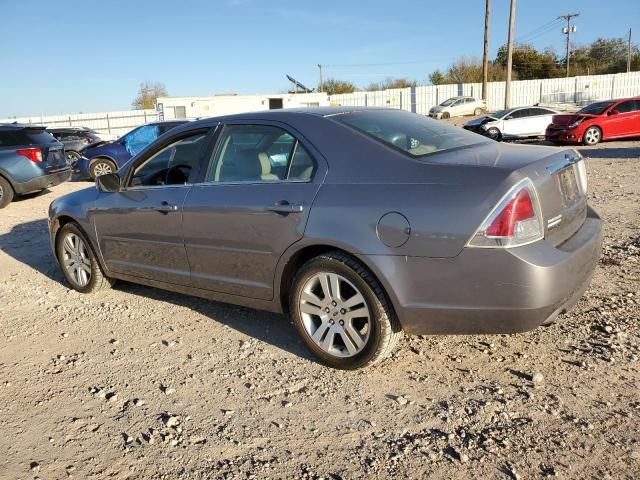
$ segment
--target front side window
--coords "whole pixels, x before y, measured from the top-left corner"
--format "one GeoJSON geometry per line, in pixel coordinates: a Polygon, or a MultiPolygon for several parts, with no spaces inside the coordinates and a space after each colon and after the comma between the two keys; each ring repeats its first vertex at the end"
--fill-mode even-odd
{"type": "Polygon", "coordinates": [[[133,156],[140,152],[147,146],[157,139],[159,135],[159,125],[145,125],[137,129],[136,129],[129,133],[124,138],[124,145],[126,150],[133,156]]]}
{"type": "Polygon", "coordinates": [[[421,157],[429,154],[488,142],[480,136],[465,130],[419,115],[396,110],[373,110],[371,111],[358,111],[330,116],[331,119],[354,128],[380,142],[402,151],[414,157],[421,157]]]}
{"type": "Polygon", "coordinates": [[[207,182],[222,183],[228,183],[249,182],[253,183],[285,181],[289,180],[306,181],[310,180],[315,168],[315,164],[307,151],[295,137],[281,128],[265,125],[231,125],[225,127],[218,142],[207,177],[207,182]]]}
{"type": "Polygon", "coordinates": [[[202,153],[202,149],[205,142],[206,133],[199,133],[179,140],[167,146],[152,156],[136,168],[131,179],[130,187],[173,185],[181,185],[193,182],[202,153]]]}
{"type": "Polygon", "coordinates": [[[604,102],[599,102],[591,104],[581,109],[577,113],[597,115],[600,115],[611,106],[615,102],[609,101],[604,102]]]}
{"type": "Polygon", "coordinates": [[[636,110],[636,102],[632,100],[628,101],[622,102],[613,108],[619,113],[628,113],[636,110]]]}

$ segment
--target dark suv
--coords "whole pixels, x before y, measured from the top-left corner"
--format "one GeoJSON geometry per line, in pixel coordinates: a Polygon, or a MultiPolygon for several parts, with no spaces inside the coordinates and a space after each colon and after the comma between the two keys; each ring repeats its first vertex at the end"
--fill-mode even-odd
{"type": "Polygon", "coordinates": [[[7,206],[12,200],[15,195],[22,195],[42,190],[59,184],[70,179],[71,175],[71,170],[65,159],[63,144],[57,141],[51,134],[46,131],[47,127],[17,124],[0,124],[0,208],[7,206]]]}
{"type": "Polygon", "coordinates": [[[68,164],[72,166],[81,156],[79,152],[87,146],[103,141],[96,132],[87,128],[81,127],[68,127],[64,128],[47,128],[47,131],[53,135],[57,140],[64,144],[65,156],[68,164]]]}

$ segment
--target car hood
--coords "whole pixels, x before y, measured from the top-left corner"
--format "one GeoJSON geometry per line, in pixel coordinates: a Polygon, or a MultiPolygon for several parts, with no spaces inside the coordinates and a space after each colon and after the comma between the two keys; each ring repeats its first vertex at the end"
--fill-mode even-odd
{"type": "Polygon", "coordinates": [[[597,117],[598,115],[573,113],[574,114],[563,114],[553,115],[552,119],[552,123],[556,125],[569,125],[577,121],[583,121],[583,120],[597,117]]]}
{"type": "Polygon", "coordinates": [[[498,121],[498,119],[494,117],[490,116],[484,116],[474,119],[470,120],[464,125],[467,126],[480,126],[485,124],[494,122],[498,121]]]}

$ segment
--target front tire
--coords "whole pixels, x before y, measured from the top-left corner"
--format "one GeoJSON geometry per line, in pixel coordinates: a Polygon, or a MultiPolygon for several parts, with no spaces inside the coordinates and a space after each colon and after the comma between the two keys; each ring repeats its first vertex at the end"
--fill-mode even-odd
{"type": "Polygon", "coordinates": [[[114,282],[105,276],[98,262],[94,251],[84,232],[74,223],[68,223],[61,228],[56,237],[56,253],[65,278],[73,289],[81,293],[91,293],[110,288],[114,282]]]}
{"type": "Polygon", "coordinates": [[[601,128],[594,126],[588,128],[585,132],[583,136],[583,145],[595,145],[599,143],[602,139],[602,133],[601,128]]]}
{"type": "Polygon", "coordinates": [[[444,113],[443,111],[441,118],[444,119],[449,119],[450,117],[450,113],[445,111],[444,113]]]}
{"type": "Polygon", "coordinates": [[[0,176],[0,209],[5,208],[13,200],[14,194],[13,189],[11,185],[5,178],[0,176]]]}
{"type": "Polygon", "coordinates": [[[355,369],[371,365],[384,359],[391,353],[402,333],[400,326],[392,307],[381,285],[361,263],[348,255],[338,252],[331,252],[311,259],[303,265],[294,279],[290,302],[292,320],[298,332],[309,349],[327,366],[342,369],[355,369]]]}
{"type": "Polygon", "coordinates": [[[487,135],[492,139],[496,141],[501,141],[502,137],[501,133],[499,129],[495,127],[492,127],[487,130],[487,135]]]}
{"type": "Polygon", "coordinates": [[[91,163],[90,170],[90,174],[91,178],[95,180],[99,176],[116,172],[116,166],[111,160],[104,158],[98,158],[91,163]]]}

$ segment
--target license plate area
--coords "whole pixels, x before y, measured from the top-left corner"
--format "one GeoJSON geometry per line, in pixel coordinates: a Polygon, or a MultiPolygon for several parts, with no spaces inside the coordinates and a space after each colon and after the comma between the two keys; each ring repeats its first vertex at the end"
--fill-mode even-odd
{"type": "Polygon", "coordinates": [[[581,195],[580,189],[578,185],[576,172],[574,166],[571,166],[556,173],[556,180],[565,208],[572,206],[577,202],[581,195]]]}

